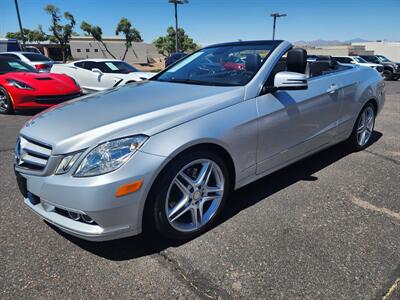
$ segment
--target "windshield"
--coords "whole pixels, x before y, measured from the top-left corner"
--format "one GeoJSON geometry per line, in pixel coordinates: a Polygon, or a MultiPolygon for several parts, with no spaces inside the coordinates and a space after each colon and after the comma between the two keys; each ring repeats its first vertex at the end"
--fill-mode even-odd
{"type": "Polygon", "coordinates": [[[354,57],[355,60],[359,63],[368,63],[366,60],[360,57],[354,57]]]}
{"type": "Polygon", "coordinates": [[[230,44],[205,48],[194,53],[188,56],[179,62],[154,77],[152,80],[205,85],[234,86],[239,86],[247,84],[254,76],[277,45],[277,43],[262,43],[258,44],[252,43],[246,44],[230,44]]]}
{"type": "Polygon", "coordinates": [[[378,59],[382,62],[391,62],[389,59],[384,56],[380,55],[377,55],[378,59]]]}
{"type": "Polygon", "coordinates": [[[0,74],[3,74],[11,72],[33,72],[37,73],[37,71],[31,66],[21,61],[7,60],[0,60],[0,74]]]}
{"type": "Polygon", "coordinates": [[[99,69],[104,73],[121,73],[126,74],[134,72],[138,72],[139,70],[125,62],[121,61],[111,61],[107,62],[97,62],[95,66],[99,69]]]}
{"type": "Polygon", "coordinates": [[[51,61],[51,59],[41,54],[35,53],[24,53],[23,55],[30,61],[36,62],[47,61],[51,61]]]}

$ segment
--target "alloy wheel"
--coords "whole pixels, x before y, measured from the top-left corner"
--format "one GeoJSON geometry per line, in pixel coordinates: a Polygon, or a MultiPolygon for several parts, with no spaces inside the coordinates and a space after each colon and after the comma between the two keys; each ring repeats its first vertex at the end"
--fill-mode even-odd
{"type": "Polygon", "coordinates": [[[199,159],[188,164],[182,168],[174,178],[171,183],[168,190],[165,203],[166,216],[170,225],[175,229],[182,232],[191,232],[196,231],[205,226],[211,220],[218,210],[224,194],[224,188],[225,180],[220,167],[214,161],[207,159],[199,159]]]}
{"type": "Polygon", "coordinates": [[[4,112],[8,110],[9,106],[7,96],[5,92],[1,89],[0,90],[0,112],[4,112]]]}
{"type": "Polygon", "coordinates": [[[362,113],[359,119],[357,126],[357,141],[358,145],[362,147],[363,146],[367,144],[371,137],[374,126],[375,118],[375,114],[374,110],[371,106],[367,106],[362,113]]]}

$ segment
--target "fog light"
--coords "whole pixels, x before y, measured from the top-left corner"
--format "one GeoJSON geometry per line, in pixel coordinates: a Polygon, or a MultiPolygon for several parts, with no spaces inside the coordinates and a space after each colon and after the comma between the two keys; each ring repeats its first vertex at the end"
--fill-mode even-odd
{"type": "Polygon", "coordinates": [[[76,221],[78,221],[81,217],[82,216],[78,213],[68,211],[68,214],[70,218],[76,221]]]}
{"type": "Polygon", "coordinates": [[[87,215],[83,214],[82,213],[81,217],[83,221],[90,224],[94,222],[94,220],[87,215]]]}

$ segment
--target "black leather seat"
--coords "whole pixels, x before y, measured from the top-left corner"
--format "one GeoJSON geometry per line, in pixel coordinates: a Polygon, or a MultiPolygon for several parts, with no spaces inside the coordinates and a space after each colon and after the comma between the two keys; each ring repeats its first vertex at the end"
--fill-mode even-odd
{"type": "Polygon", "coordinates": [[[331,68],[331,62],[329,61],[316,61],[310,64],[310,77],[314,77],[322,75],[325,71],[329,71],[331,68]]]}

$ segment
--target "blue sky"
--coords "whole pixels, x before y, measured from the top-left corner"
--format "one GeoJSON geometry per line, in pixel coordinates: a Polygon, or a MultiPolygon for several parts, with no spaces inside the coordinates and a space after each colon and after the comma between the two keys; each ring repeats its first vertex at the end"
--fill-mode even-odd
{"type": "MultiPolygon", "coordinates": [[[[328,40],[346,40],[354,38],[400,40],[399,18],[400,14],[400,0],[189,0],[189,4],[180,6],[179,11],[180,26],[198,42],[204,45],[212,43],[237,40],[264,39],[270,39],[272,30],[272,18],[268,16],[272,12],[282,12],[287,13],[289,17],[279,19],[277,26],[277,38],[291,41],[323,39],[328,40]]],[[[49,16],[44,13],[43,8],[46,4],[53,4],[57,6],[63,11],[70,11],[75,17],[78,24],[75,31],[80,32],[79,24],[84,20],[92,24],[101,26],[105,36],[113,36],[116,25],[121,17],[127,17],[140,31],[144,40],[149,43],[159,36],[165,34],[166,27],[174,24],[173,6],[166,0],[19,0],[23,26],[29,28],[35,28],[38,24],[42,24],[45,30],[49,27],[49,16]]],[[[14,5],[14,0],[0,0],[0,36],[4,36],[6,32],[19,30],[14,5]]]]}

